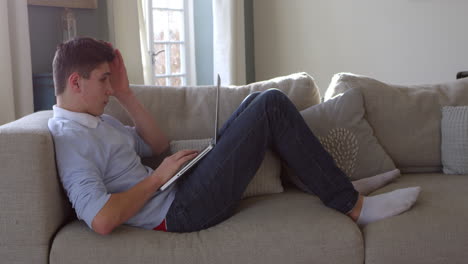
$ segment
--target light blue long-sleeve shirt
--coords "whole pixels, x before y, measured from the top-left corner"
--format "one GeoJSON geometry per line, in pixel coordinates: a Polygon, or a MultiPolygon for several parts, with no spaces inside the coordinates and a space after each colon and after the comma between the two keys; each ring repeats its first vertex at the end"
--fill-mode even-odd
{"type": "MultiPolygon", "coordinates": [[[[154,171],[141,163],[141,157],[148,157],[152,155],[152,150],[137,133],[134,127],[125,126],[118,120],[108,115],[98,117],[83,113],[72,112],[59,107],[53,106],[54,117],[48,120],[48,126],[54,141],[57,165],[61,181],[71,203],[79,219],[85,221],[88,226],[92,228],[91,224],[94,218],[110,198],[111,194],[126,191],[150,175],[154,171]]],[[[162,192],[157,190],[139,212],[128,220],[125,224],[152,230],[163,221],[174,199],[176,191],[175,184],[162,192]]]]}

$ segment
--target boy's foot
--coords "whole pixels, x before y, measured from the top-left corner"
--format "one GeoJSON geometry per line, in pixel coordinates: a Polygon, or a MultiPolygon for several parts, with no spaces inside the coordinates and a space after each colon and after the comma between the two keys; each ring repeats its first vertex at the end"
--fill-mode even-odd
{"type": "Polygon", "coordinates": [[[396,169],[391,171],[390,171],[370,177],[361,179],[360,180],[352,181],[352,183],[354,187],[359,193],[363,195],[367,195],[376,190],[383,187],[396,178],[400,176],[400,170],[396,169]]]}
{"type": "Polygon", "coordinates": [[[349,214],[354,220],[353,215],[357,214],[355,210],[361,209],[357,220],[357,224],[362,226],[385,218],[397,215],[409,209],[416,201],[422,188],[418,187],[405,188],[382,194],[368,197],[360,197],[356,208],[349,214]],[[358,204],[362,202],[362,204],[358,204]]]}
{"type": "Polygon", "coordinates": [[[369,223],[373,222],[392,216],[400,214],[409,209],[416,201],[421,191],[421,186],[408,188],[400,189],[394,191],[373,196],[364,197],[362,204],[361,212],[356,222],[360,226],[366,225],[369,223]]]}

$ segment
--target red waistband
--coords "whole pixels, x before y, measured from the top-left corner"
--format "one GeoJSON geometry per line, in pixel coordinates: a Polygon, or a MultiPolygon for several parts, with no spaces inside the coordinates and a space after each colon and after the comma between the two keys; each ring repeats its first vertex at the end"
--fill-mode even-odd
{"type": "Polygon", "coordinates": [[[154,230],[161,231],[165,231],[165,232],[167,231],[166,220],[167,219],[163,219],[163,221],[158,226],[153,229],[154,230]]]}

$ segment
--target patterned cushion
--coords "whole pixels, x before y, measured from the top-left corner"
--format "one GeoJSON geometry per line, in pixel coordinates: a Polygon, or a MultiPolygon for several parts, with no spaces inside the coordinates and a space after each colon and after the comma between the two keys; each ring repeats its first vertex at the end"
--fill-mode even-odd
{"type": "Polygon", "coordinates": [[[396,168],[393,162],[380,145],[373,133],[372,129],[364,117],[365,113],[362,94],[358,89],[352,89],[321,104],[313,106],[300,112],[301,113],[310,129],[318,138],[324,147],[331,155],[334,159],[337,165],[353,180],[369,177],[396,168]]]}
{"type": "Polygon", "coordinates": [[[319,140],[323,146],[331,155],[334,159],[336,163],[348,176],[352,177],[354,174],[356,168],[357,156],[359,148],[357,139],[355,134],[349,130],[344,128],[334,128],[329,131],[328,135],[319,138],[319,140]]]}

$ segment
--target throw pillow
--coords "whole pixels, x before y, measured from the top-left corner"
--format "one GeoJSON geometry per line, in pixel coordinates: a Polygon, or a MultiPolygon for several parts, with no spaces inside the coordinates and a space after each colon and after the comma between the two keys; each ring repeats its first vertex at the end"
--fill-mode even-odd
{"type": "Polygon", "coordinates": [[[337,96],[323,103],[310,107],[300,112],[309,127],[318,138],[324,147],[331,155],[334,159],[338,167],[352,180],[356,180],[374,175],[395,169],[394,163],[381,146],[373,133],[372,129],[364,117],[365,113],[362,94],[358,89],[352,89],[342,94],[337,96]]]}
{"type": "MultiPolygon", "coordinates": [[[[283,192],[283,188],[280,177],[281,169],[281,164],[279,158],[271,151],[267,151],[264,159],[255,175],[247,187],[242,197],[245,198],[253,196],[283,192]]],[[[170,150],[171,154],[184,149],[191,149],[202,150],[208,145],[211,139],[194,139],[190,140],[174,140],[170,142],[170,150]]]]}
{"type": "Polygon", "coordinates": [[[443,172],[446,174],[468,174],[468,106],[446,106],[442,108],[441,133],[441,157],[443,168],[443,172]]]}

